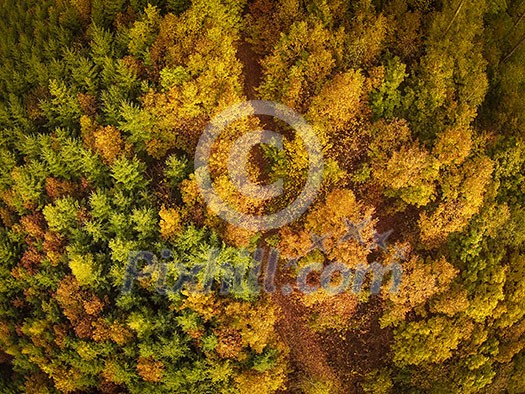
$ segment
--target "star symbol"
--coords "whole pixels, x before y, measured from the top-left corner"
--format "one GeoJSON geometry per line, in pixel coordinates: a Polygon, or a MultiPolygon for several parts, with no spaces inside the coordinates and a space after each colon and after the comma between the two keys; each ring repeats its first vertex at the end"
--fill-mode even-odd
{"type": "Polygon", "coordinates": [[[286,257],[286,258],[288,261],[284,268],[285,269],[292,267],[291,268],[297,268],[298,258],[294,257],[286,257]]]}
{"type": "Polygon", "coordinates": [[[347,218],[344,218],[345,224],[347,231],[345,235],[340,239],[340,243],[345,242],[351,239],[356,240],[361,246],[366,244],[362,236],[362,232],[365,226],[370,222],[370,217],[363,220],[357,225],[351,221],[347,218]]]}
{"type": "Polygon", "coordinates": [[[383,233],[379,233],[376,231],[373,236],[374,241],[375,245],[384,250],[388,249],[387,248],[386,241],[391,234],[392,234],[393,230],[389,230],[383,233]]]}
{"type": "Polygon", "coordinates": [[[324,242],[328,235],[321,236],[313,233],[310,236],[312,242],[312,246],[310,248],[307,253],[308,253],[316,249],[317,249],[321,250],[324,254],[325,251],[324,242]]]}

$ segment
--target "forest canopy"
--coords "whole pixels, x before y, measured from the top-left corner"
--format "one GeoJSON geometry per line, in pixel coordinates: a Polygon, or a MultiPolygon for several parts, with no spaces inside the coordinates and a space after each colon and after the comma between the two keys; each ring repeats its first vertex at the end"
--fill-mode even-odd
{"type": "MultiPolygon", "coordinates": [[[[0,393],[219,393],[224,394],[323,393],[525,393],[525,2],[496,0],[0,0],[0,337],[0,393]],[[279,228],[260,230],[226,221],[207,202],[200,187],[194,156],[204,129],[224,110],[251,100],[264,100],[288,107],[311,126],[323,158],[322,179],[307,210],[279,228]],[[130,258],[140,251],[150,251],[155,257],[130,268],[130,258]],[[211,273],[203,269],[213,259],[221,264],[211,273]],[[164,291],[163,283],[180,284],[179,291],[164,291]],[[359,291],[336,291],[339,282],[359,291]],[[382,287],[375,275],[384,268],[382,287]]],[[[209,165],[214,189],[232,209],[255,217],[281,211],[305,188],[311,154],[306,141],[279,117],[249,115],[228,124],[213,147],[209,165]],[[281,184],[283,193],[272,199],[240,192],[228,171],[238,166],[244,167],[252,185],[281,184]],[[258,129],[272,129],[283,137],[256,144],[241,161],[229,160],[239,139],[258,129]]]]}

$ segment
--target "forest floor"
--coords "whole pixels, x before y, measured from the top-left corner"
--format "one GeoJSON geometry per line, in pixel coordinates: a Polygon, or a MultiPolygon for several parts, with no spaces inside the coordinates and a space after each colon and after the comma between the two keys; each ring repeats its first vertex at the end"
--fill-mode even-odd
{"type": "Polygon", "coordinates": [[[237,51],[237,55],[243,66],[244,86],[244,93],[248,100],[256,99],[256,88],[261,82],[263,73],[259,61],[259,57],[253,50],[251,45],[244,39],[238,42],[237,51]]]}
{"type": "MultiPolygon", "coordinates": [[[[373,299],[359,306],[349,322],[349,329],[342,332],[332,330],[320,333],[312,329],[308,323],[308,317],[312,314],[312,310],[305,306],[296,296],[281,293],[281,285],[289,283],[291,278],[282,275],[276,277],[276,290],[272,295],[272,300],[280,309],[280,317],[277,324],[277,331],[282,340],[290,348],[289,361],[291,369],[286,390],[280,393],[303,393],[297,386],[297,382],[306,378],[314,380],[316,376],[332,382],[341,392],[350,394],[362,392],[358,383],[363,380],[366,374],[382,366],[386,359],[392,337],[391,330],[382,330],[379,325],[379,318],[381,314],[381,305],[379,299],[373,299]]],[[[246,40],[242,39],[238,42],[237,55],[243,65],[244,83],[244,94],[249,100],[258,99],[256,89],[262,79],[262,71],[259,57],[246,40]]],[[[273,122],[260,118],[264,127],[271,127],[273,122]]]]}

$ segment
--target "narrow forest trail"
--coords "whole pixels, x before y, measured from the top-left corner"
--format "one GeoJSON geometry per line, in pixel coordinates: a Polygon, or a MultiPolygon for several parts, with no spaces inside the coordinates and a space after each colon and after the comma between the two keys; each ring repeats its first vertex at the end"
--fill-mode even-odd
{"type": "Polygon", "coordinates": [[[238,42],[237,51],[237,55],[243,66],[244,86],[244,93],[248,100],[256,99],[256,88],[261,82],[263,74],[258,55],[254,52],[251,45],[244,38],[238,42]]]}
{"type": "MultiPolygon", "coordinates": [[[[314,381],[316,377],[334,384],[332,391],[347,394],[362,393],[359,383],[367,373],[384,364],[392,338],[392,330],[382,330],[379,325],[379,316],[381,316],[381,303],[377,298],[369,303],[361,304],[349,323],[354,327],[344,332],[330,331],[319,333],[313,330],[308,323],[308,317],[312,314],[312,310],[303,304],[296,293],[289,295],[282,293],[281,286],[293,282],[293,278],[278,271],[276,277],[276,290],[270,298],[280,309],[280,317],[276,326],[277,333],[290,350],[289,359],[291,370],[288,387],[283,393],[303,393],[297,386],[297,382],[306,379],[314,381]]],[[[243,38],[237,44],[237,55],[243,67],[244,85],[244,94],[248,100],[258,99],[257,88],[263,79],[263,72],[260,62],[260,56],[253,50],[251,45],[243,38]]],[[[259,117],[263,128],[272,129],[278,126],[270,117],[259,117]]],[[[252,156],[252,160],[257,160],[262,166],[264,162],[260,152],[252,156]]]]}
{"type": "MultiPolygon", "coordinates": [[[[276,291],[272,295],[271,299],[280,309],[280,317],[276,326],[277,333],[290,350],[290,366],[294,369],[290,377],[313,378],[318,377],[334,383],[335,388],[340,386],[337,375],[329,364],[327,355],[322,346],[322,338],[308,326],[306,319],[310,312],[295,296],[282,294],[280,282],[285,283],[285,278],[279,275],[276,279],[277,284],[276,291]]],[[[243,38],[237,45],[237,55],[243,66],[244,84],[244,93],[248,100],[258,99],[256,89],[262,80],[263,74],[258,55],[253,50],[251,45],[243,38]]],[[[275,126],[273,121],[262,117],[261,122],[264,128],[275,126]]],[[[289,387],[284,393],[298,392],[289,387]]],[[[352,393],[345,390],[346,393],[352,393]]]]}
{"type": "Polygon", "coordinates": [[[299,379],[307,377],[313,380],[317,377],[327,381],[333,382],[335,386],[340,386],[338,376],[329,365],[327,355],[322,345],[322,338],[308,326],[306,319],[310,312],[299,300],[292,296],[283,294],[278,287],[272,297],[273,302],[279,306],[281,310],[281,315],[276,327],[277,331],[284,342],[290,350],[290,364],[294,371],[290,376],[298,375],[299,379]]]}

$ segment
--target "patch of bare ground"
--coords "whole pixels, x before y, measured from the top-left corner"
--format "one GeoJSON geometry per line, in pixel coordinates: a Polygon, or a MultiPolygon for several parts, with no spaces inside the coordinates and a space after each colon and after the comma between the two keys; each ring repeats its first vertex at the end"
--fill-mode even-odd
{"type": "Polygon", "coordinates": [[[367,374],[374,370],[385,366],[388,361],[388,353],[393,337],[391,329],[380,329],[379,320],[382,313],[380,299],[372,299],[367,303],[360,304],[356,313],[349,322],[349,328],[346,332],[330,331],[324,333],[321,337],[323,348],[327,356],[328,363],[335,372],[340,381],[344,393],[362,393],[359,383],[363,381],[367,374]]]}
{"type": "MultiPolygon", "coordinates": [[[[323,342],[320,336],[309,327],[306,320],[309,312],[305,306],[293,296],[283,294],[278,288],[271,299],[281,308],[281,316],[276,327],[279,334],[283,341],[290,348],[290,363],[292,370],[291,378],[295,376],[299,379],[304,376],[315,377],[320,377],[337,383],[338,379],[328,362],[327,354],[323,348],[323,342]]],[[[291,384],[288,386],[292,387],[295,385],[291,384]]]]}
{"type": "MultiPolygon", "coordinates": [[[[276,278],[276,290],[271,297],[272,301],[280,307],[281,315],[276,327],[278,334],[290,350],[289,356],[290,374],[286,390],[279,393],[303,393],[296,383],[304,379],[319,377],[334,382],[334,392],[347,394],[360,393],[359,382],[363,380],[366,374],[384,365],[387,361],[387,356],[392,338],[391,330],[382,330],[379,325],[379,318],[382,314],[380,300],[372,297],[369,303],[360,304],[357,311],[348,322],[348,330],[319,333],[313,330],[307,322],[312,310],[299,301],[297,293],[289,295],[281,293],[281,285],[292,282],[292,278],[279,274],[276,278]]],[[[259,58],[245,39],[241,39],[237,46],[237,56],[243,65],[244,81],[244,94],[249,99],[257,99],[257,87],[262,79],[262,71],[259,58]]],[[[262,126],[269,127],[276,126],[272,120],[261,117],[262,126]]],[[[385,223],[387,226],[394,223],[385,223]]]]}
{"type": "Polygon", "coordinates": [[[243,66],[244,86],[244,93],[249,100],[256,99],[256,87],[260,84],[262,77],[262,69],[259,62],[259,58],[253,50],[250,44],[243,38],[237,44],[237,55],[243,66]]]}

